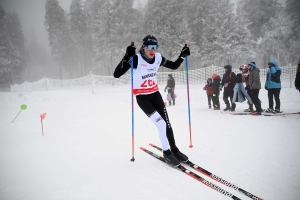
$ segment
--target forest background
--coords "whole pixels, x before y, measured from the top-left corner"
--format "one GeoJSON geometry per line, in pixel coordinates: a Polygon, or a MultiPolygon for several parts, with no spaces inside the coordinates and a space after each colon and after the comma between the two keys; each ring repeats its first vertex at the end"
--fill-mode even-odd
{"type": "MultiPolygon", "coordinates": [[[[25,13],[43,21],[43,27],[46,32],[46,42],[40,41],[39,30],[32,25],[22,24],[18,12],[14,8],[20,12],[17,5],[18,0],[0,0],[0,87],[16,84],[21,84],[26,81],[32,82],[45,77],[60,79],[70,79],[84,76],[90,73],[101,75],[111,76],[115,67],[124,55],[125,51],[131,40],[135,40],[136,48],[140,49],[142,38],[149,34],[155,35],[159,42],[159,52],[168,59],[173,60],[177,58],[184,42],[188,40],[191,51],[189,69],[197,69],[213,65],[220,66],[230,64],[236,68],[242,63],[256,61],[258,68],[266,68],[269,59],[276,59],[283,66],[297,63],[300,53],[300,0],[238,0],[234,1],[226,0],[185,0],[94,0],[43,0],[43,7],[37,7],[33,0],[22,1],[26,7],[32,7],[34,11],[25,13]],[[24,34],[24,28],[30,28],[30,33],[24,34]]],[[[179,70],[185,70],[183,65],[179,70]]],[[[169,71],[163,68],[159,71],[169,71]]]]}

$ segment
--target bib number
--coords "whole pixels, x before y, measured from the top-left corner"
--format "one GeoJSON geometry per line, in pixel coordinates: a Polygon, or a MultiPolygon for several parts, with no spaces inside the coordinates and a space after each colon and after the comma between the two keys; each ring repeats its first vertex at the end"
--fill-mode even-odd
{"type": "Polygon", "coordinates": [[[146,80],[142,83],[140,87],[149,87],[147,86],[151,87],[157,84],[152,80],[148,79],[149,80],[146,80]]]}

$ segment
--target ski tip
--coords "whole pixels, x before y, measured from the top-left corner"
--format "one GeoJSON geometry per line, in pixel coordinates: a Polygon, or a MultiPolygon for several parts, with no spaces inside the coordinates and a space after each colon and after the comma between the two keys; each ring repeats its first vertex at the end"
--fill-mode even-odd
{"type": "Polygon", "coordinates": [[[141,150],[145,150],[145,148],[141,147],[140,148],[141,150]]]}
{"type": "Polygon", "coordinates": [[[149,145],[153,147],[155,145],[151,143],[149,145]]]}
{"type": "Polygon", "coordinates": [[[193,145],[190,145],[189,148],[193,148],[193,145]]]}

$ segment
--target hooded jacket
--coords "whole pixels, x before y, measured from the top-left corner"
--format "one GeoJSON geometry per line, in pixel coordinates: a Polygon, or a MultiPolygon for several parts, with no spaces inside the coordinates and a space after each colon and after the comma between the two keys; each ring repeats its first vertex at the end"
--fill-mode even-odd
{"type": "Polygon", "coordinates": [[[206,94],[208,95],[212,95],[213,93],[212,83],[212,79],[210,77],[208,80],[207,78],[207,83],[204,87],[203,89],[206,90],[206,94]]]}
{"type": "Polygon", "coordinates": [[[213,74],[212,79],[213,79],[212,86],[212,90],[213,94],[216,94],[216,96],[219,96],[220,90],[220,88],[219,90],[221,80],[219,75],[216,74],[215,77],[213,74]]]}
{"type": "Polygon", "coordinates": [[[226,73],[224,73],[221,84],[222,86],[223,87],[226,83],[227,85],[227,87],[224,87],[224,91],[233,91],[233,89],[236,83],[236,76],[234,72],[232,72],[232,67],[229,65],[227,65],[223,68],[227,69],[226,73]]]}
{"type": "Polygon", "coordinates": [[[250,72],[248,78],[248,84],[251,90],[256,89],[261,89],[260,74],[259,76],[260,71],[259,69],[255,67],[251,67],[250,72]]]}
{"type": "Polygon", "coordinates": [[[268,69],[266,78],[265,87],[265,88],[270,89],[277,88],[281,88],[281,79],[280,81],[281,71],[283,71],[279,67],[276,61],[274,60],[272,60],[268,63],[272,63],[274,65],[268,69]]]}

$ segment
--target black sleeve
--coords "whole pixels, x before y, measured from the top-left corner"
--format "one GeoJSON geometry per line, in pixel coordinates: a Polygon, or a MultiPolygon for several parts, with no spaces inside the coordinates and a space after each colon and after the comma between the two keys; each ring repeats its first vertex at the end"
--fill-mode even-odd
{"type": "Polygon", "coordinates": [[[300,91],[300,72],[299,70],[296,74],[295,83],[295,87],[298,87],[300,91]]]}
{"type": "Polygon", "coordinates": [[[230,84],[233,88],[235,86],[236,82],[236,78],[237,78],[235,73],[233,72],[232,71],[232,76],[230,82],[230,84]]]}
{"type": "Polygon", "coordinates": [[[178,58],[175,62],[171,61],[168,60],[163,57],[162,58],[161,66],[163,66],[167,68],[172,69],[174,70],[179,68],[184,59],[183,59],[180,57],[178,57],[178,58]]]}
{"type": "MultiPolygon", "coordinates": [[[[131,60],[128,61],[128,62],[124,60],[122,60],[117,66],[115,69],[114,74],[113,74],[115,78],[118,78],[125,74],[131,67],[131,63],[130,65],[131,60]]],[[[133,68],[137,69],[137,61],[138,57],[136,56],[137,55],[133,56],[133,68]]]]}

